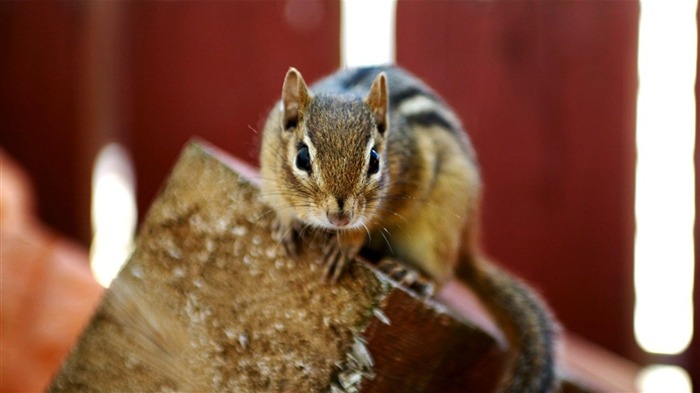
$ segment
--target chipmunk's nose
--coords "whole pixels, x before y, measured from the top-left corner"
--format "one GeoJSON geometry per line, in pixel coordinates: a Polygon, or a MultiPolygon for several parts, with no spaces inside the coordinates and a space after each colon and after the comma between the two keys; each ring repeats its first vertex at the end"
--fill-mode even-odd
{"type": "Polygon", "coordinates": [[[340,228],[347,227],[352,224],[355,212],[355,200],[353,197],[337,196],[332,196],[327,199],[325,206],[326,218],[328,223],[335,228],[340,228]]]}
{"type": "Polygon", "coordinates": [[[332,213],[327,211],[327,218],[329,222],[333,225],[337,227],[343,227],[349,224],[350,220],[350,215],[344,212],[336,212],[332,213]]]}

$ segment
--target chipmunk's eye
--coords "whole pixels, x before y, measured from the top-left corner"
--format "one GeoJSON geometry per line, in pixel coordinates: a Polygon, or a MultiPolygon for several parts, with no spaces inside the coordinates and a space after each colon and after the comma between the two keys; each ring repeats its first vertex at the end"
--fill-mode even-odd
{"type": "Polygon", "coordinates": [[[308,172],[306,173],[311,173],[312,168],[311,167],[311,159],[309,153],[308,148],[305,144],[301,144],[298,151],[295,163],[297,167],[301,170],[308,172]]]}
{"type": "Polygon", "coordinates": [[[370,151],[369,162],[368,171],[368,175],[372,175],[377,173],[379,170],[379,155],[374,148],[370,151]]]}

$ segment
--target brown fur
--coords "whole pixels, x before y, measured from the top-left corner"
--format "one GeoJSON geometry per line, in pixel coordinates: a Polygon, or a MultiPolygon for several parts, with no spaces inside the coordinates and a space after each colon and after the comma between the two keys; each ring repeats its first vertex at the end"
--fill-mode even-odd
{"type": "Polygon", "coordinates": [[[329,241],[326,253],[327,274],[336,280],[363,244],[382,252],[389,253],[429,275],[440,285],[455,277],[472,287],[492,313],[511,344],[510,370],[500,385],[500,392],[549,392],[555,389],[552,350],[553,323],[541,301],[526,286],[487,262],[475,245],[480,208],[481,180],[472,150],[454,115],[425,86],[400,73],[394,75],[406,84],[414,83],[413,90],[404,91],[404,104],[410,95],[415,98],[411,115],[423,121],[410,124],[399,108],[393,108],[396,113],[389,112],[390,98],[386,73],[378,72],[363,99],[341,95],[310,94],[299,72],[291,68],[285,79],[280,108],[274,108],[264,128],[261,155],[262,194],[266,201],[278,214],[278,234],[288,250],[294,250],[295,225],[324,227],[336,234],[338,241],[329,241]],[[312,163],[310,172],[295,168],[295,160],[302,146],[308,146],[312,163]],[[375,149],[380,158],[378,175],[369,174],[370,148],[375,149]],[[349,227],[333,227],[330,216],[352,217],[349,227]],[[432,118],[420,119],[422,105],[427,107],[427,113],[436,110],[432,118]]]}

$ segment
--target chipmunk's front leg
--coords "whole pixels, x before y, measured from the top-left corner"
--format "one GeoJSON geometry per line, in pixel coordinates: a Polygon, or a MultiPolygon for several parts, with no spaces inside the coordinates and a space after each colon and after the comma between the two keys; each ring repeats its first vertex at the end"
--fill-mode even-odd
{"type": "Polygon", "coordinates": [[[323,251],[323,263],[325,267],[324,272],[324,277],[329,279],[335,283],[347,268],[349,264],[357,255],[365,240],[365,233],[358,231],[340,231],[329,237],[323,251]]]}
{"type": "Polygon", "coordinates": [[[273,234],[273,238],[281,244],[288,256],[297,256],[297,245],[299,238],[298,224],[290,217],[278,215],[274,220],[272,224],[273,234]]]}

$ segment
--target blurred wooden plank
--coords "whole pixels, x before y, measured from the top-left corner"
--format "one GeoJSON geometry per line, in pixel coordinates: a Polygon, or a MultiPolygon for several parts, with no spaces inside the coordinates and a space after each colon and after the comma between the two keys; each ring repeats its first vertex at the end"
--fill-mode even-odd
{"type": "Polygon", "coordinates": [[[30,179],[19,165],[0,148],[0,333],[0,392],[37,392],[45,390],[61,361],[67,354],[71,343],[76,340],[87,323],[99,301],[104,289],[92,279],[88,266],[88,254],[86,250],[45,226],[36,216],[30,179]]]}
{"type": "Polygon", "coordinates": [[[80,198],[88,189],[89,177],[83,179],[76,169],[75,159],[80,151],[83,138],[79,111],[80,105],[81,57],[80,11],[85,3],[49,2],[20,2],[0,1],[0,36],[4,38],[0,48],[0,120],[0,145],[24,167],[33,183],[38,217],[49,226],[70,237],[79,238],[84,245],[89,243],[89,221],[80,222],[89,210],[89,206],[81,203],[80,198]]]}
{"type": "Polygon", "coordinates": [[[129,44],[126,61],[129,73],[128,102],[131,106],[128,115],[130,122],[126,141],[133,156],[139,183],[137,199],[141,218],[151,203],[183,144],[193,135],[198,135],[250,163],[258,162],[259,132],[268,111],[280,96],[283,78],[290,65],[299,68],[308,80],[314,80],[337,69],[340,64],[340,0],[275,1],[171,2],[129,2],[124,5],[125,39],[129,44]]]}
{"type": "Polygon", "coordinates": [[[559,320],[573,330],[615,352],[642,361],[633,336],[634,149],[634,136],[637,84],[636,58],[639,8],[638,1],[411,1],[397,2],[397,62],[423,78],[450,103],[461,118],[476,148],[485,184],[483,220],[483,238],[486,251],[507,268],[525,279],[543,294],[559,320]]]}
{"type": "Polygon", "coordinates": [[[638,364],[614,354],[607,350],[572,333],[565,333],[562,338],[562,345],[558,355],[559,361],[559,372],[562,378],[567,381],[564,391],[569,392],[634,392],[639,391],[637,381],[641,368],[638,364]]]}
{"type": "Polygon", "coordinates": [[[279,96],[285,72],[292,65],[302,70],[307,78],[317,78],[333,71],[340,65],[340,2],[336,0],[272,1],[185,2],[0,2],[0,58],[2,62],[0,69],[0,144],[26,167],[36,186],[38,210],[41,219],[59,231],[87,246],[90,240],[89,205],[91,169],[96,152],[106,140],[126,144],[133,158],[139,184],[137,189],[140,214],[146,211],[184,143],[194,134],[201,135],[250,162],[257,161],[257,132],[270,108],[279,96]]]}

